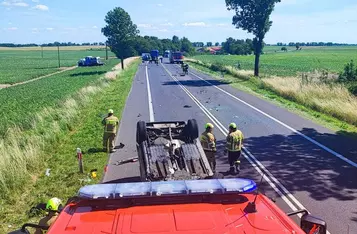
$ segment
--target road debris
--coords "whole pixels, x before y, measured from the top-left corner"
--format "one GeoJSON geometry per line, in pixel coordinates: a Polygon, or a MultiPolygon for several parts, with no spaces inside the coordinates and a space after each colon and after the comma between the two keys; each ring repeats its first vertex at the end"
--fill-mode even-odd
{"type": "Polygon", "coordinates": [[[139,113],[137,117],[141,117],[142,115],[139,113]]]}
{"type": "Polygon", "coordinates": [[[124,148],[125,146],[126,145],[122,143],[121,142],[117,148],[120,149],[124,148]]]}
{"type": "Polygon", "coordinates": [[[187,105],[182,106],[185,108],[191,108],[193,106],[187,105]]]}
{"type": "Polygon", "coordinates": [[[126,163],[130,163],[138,161],[138,157],[134,157],[132,158],[131,158],[123,160],[118,161],[112,165],[118,166],[126,163]]]}

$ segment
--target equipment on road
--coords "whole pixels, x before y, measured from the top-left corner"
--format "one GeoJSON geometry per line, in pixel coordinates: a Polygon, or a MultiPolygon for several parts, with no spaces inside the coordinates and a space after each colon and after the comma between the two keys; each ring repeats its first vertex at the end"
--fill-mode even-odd
{"type": "Polygon", "coordinates": [[[210,166],[201,144],[198,138],[199,134],[196,120],[192,119],[185,122],[181,121],[173,122],[154,122],[146,123],[140,120],[137,124],[137,131],[136,135],[137,149],[140,166],[140,175],[142,181],[172,180],[189,179],[203,179],[214,176],[214,174],[210,166]]]}
{"type": "Polygon", "coordinates": [[[309,214],[304,210],[286,214],[271,200],[257,190],[257,184],[252,180],[240,178],[226,179],[186,180],[128,183],[98,184],[85,186],[80,189],[77,196],[73,199],[69,199],[66,205],[50,228],[38,225],[30,224],[23,225],[21,229],[9,234],[29,234],[28,227],[33,227],[48,230],[48,234],[80,234],[91,233],[95,234],[104,233],[158,233],[167,234],[179,229],[181,233],[252,233],[261,234],[265,233],[284,234],[288,233],[303,234],[316,233],[311,231],[319,230],[318,234],[326,234],[326,223],[322,220],[309,214]],[[289,216],[303,213],[301,220],[301,229],[289,216]]]}
{"type": "Polygon", "coordinates": [[[104,61],[103,63],[100,59],[100,57],[87,56],[87,57],[83,58],[85,59],[81,59],[78,61],[78,65],[79,67],[88,66],[100,66],[104,65],[104,61]]]}

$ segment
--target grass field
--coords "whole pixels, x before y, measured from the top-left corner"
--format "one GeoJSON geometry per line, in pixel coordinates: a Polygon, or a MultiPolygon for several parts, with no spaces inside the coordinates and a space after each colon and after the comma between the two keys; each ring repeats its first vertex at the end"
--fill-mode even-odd
{"type": "MultiPolygon", "coordinates": [[[[109,107],[115,109],[115,115],[120,118],[126,99],[131,87],[132,81],[138,67],[139,59],[123,71],[114,79],[113,77],[101,80],[93,85],[86,88],[79,93],[81,97],[77,101],[79,105],[85,99],[85,104],[74,109],[75,116],[70,121],[71,128],[56,134],[60,136],[53,144],[45,146],[44,151],[49,153],[43,153],[44,160],[41,170],[37,171],[27,179],[25,185],[18,189],[21,193],[12,192],[12,195],[7,199],[0,200],[0,233],[6,233],[10,231],[9,224],[14,229],[24,223],[29,222],[37,223],[40,218],[40,215],[29,216],[30,208],[55,196],[61,198],[65,203],[69,197],[75,196],[80,187],[87,184],[99,183],[102,176],[104,166],[107,162],[107,154],[100,151],[101,147],[101,141],[103,128],[101,122],[103,115],[109,107]],[[77,146],[82,149],[84,160],[84,174],[78,173],[78,166],[75,154],[77,146]],[[94,179],[89,180],[89,171],[92,169],[98,169],[98,177],[94,179]],[[46,168],[51,168],[50,177],[44,174],[46,168]]],[[[64,109],[59,112],[65,112],[69,110],[64,109]]],[[[56,129],[49,129],[50,132],[56,129]]],[[[46,121],[50,124],[52,121],[46,121]]]]}
{"type": "Polygon", "coordinates": [[[0,136],[3,136],[9,127],[15,125],[25,129],[30,129],[32,126],[35,113],[42,110],[46,107],[51,107],[59,103],[67,96],[73,93],[83,87],[96,80],[107,71],[108,71],[115,65],[120,62],[117,58],[108,60],[106,65],[99,67],[93,67],[79,68],[36,81],[26,84],[0,90],[0,119],[2,120],[0,124],[0,136]]]}
{"type": "MultiPolygon", "coordinates": [[[[352,60],[357,61],[357,46],[335,47],[305,47],[300,51],[278,52],[272,52],[280,47],[270,47],[266,47],[265,49],[268,53],[261,56],[260,70],[263,75],[294,76],[302,72],[312,72],[317,69],[325,69],[333,73],[338,73],[342,71],[345,64],[352,60]]],[[[241,64],[241,69],[246,70],[254,70],[254,56],[216,55],[199,55],[192,58],[205,62],[212,63],[219,62],[231,66],[236,66],[238,62],[241,64]]]]}
{"type": "MultiPolygon", "coordinates": [[[[26,48],[4,49],[0,49],[0,84],[11,84],[36,78],[40,76],[52,73],[59,71],[58,57],[57,48],[49,47],[51,48],[44,48],[42,59],[42,52],[40,48],[32,48],[26,48]]],[[[73,47],[66,48],[60,47],[60,63],[61,67],[68,67],[77,65],[78,60],[86,56],[98,56],[104,59],[105,57],[105,50],[96,50],[97,48],[87,47],[83,48],[77,47],[73,47]]],[[[114,56],[113,52],[109,52],[108,56],[114,56]]]]}

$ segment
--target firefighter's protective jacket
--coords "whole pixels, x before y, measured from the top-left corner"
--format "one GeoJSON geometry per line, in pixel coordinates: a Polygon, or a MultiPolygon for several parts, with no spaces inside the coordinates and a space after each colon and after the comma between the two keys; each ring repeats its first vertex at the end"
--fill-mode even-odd
{"type": "Polygon", "coordinates": [[[229,133],[226,139],[227,143],[226,144],[226,149],[229,151],[233,152],[240,151],[242,147],[244,137],[242,132],[240,130],[236,130],[236,131],[229,133]]]}
{"type": "Polygon", "coordinates": [[[216,150],[216,140],[214,134],[213,134],[209,132],[205,131],[201,136],[200,138],[201,144],[204,150],[207,151],[211,151],[215,152],[216,150]]]}
{"type": "Polygon", "coordinates": [[[116,117],[112,115],[112,116],[107,117],[103,119],[102,123],[104,126],[104,132],[107,133],[116,133],[118,128],[119,123],[119,119],[116,117]]]}

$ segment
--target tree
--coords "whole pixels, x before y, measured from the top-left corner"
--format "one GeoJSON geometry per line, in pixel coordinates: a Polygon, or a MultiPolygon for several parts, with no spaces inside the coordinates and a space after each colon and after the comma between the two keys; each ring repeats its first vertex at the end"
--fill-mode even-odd
{"type": "Polygon", "coordinates": [[[115,55],[122,60],[121,61],[122,69],[124,69],[124,59],[129,57],[135,54],[134,46],[134,42],[139,32],[136,25],[132,22],[130,17],[128,13],[123,9],[119,7],[117,7],[112,10],[108,12],[105,18],[106,26],[101,30],[103,34],[107,37],[107,43],[110,48],[115,55]]]}
{"type": "Polygon", "coordinates": [[[299,50],[300,48],[300,43],[296,43],[295,46],[296,46],[296,50],[299,50]]]}
{"type": "Polygon", "coordinates": [[[219,46],[220,44],[221,43],[217,42],[216,41],[215,46],[219,46]]]}
{"type": "Polygon", "coordinates": [[[265,35],[269,30],[272,24],[272,21],[270,21],[270,16],[274,8],[275,4],[282,0],[226,0],[226,5],[229,10],[234,10],[235,14],[232,20],[233,25],[235,25],[237,29],[242,29],[247,31],[255,36],[253,41],[255,57],[255,64],[254,75],[259,77],[259,64],[260,56],[262,52],[263,48],[263,42],[265,35]]]}
{"type": "Polygon", "coordinates": [[[192,54],[194,50],[194,49],[191,42],[185,37],[184,36],[181,40],[181,51],[186,52],[190,54],[192,54]]]}
{"type": "Polygon", "coordinates": [[[206,46],[207,44],[207,47],[211,47],[212,46],[212,42],[207,42],[206,46]]]}

